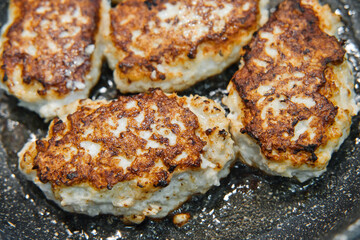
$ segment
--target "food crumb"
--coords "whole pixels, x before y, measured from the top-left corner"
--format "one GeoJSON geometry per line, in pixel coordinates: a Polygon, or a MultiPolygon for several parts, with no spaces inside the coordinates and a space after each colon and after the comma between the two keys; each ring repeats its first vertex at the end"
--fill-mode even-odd
{"type": "Polygon", "coordinates": [[[173,223],[179,227],[181,227],[186,224],[189,220],[191,216],[190,215],[189,213],[182,213],[180,214],[176,214],[173,218],[173,223]]]}

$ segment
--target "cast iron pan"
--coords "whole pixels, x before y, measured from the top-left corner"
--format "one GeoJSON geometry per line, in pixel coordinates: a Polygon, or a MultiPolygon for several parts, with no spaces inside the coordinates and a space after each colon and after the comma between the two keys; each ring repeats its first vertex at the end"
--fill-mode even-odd
{"type": "MultiPolygon", "coordinates": [[[[360,135],[359,116],[354,117],[350,136],[344,143],[339,151],[335,153],[328,167],[328,171],[320,177],[302,184],[286,178],[267,176],[256,170],[239,163],[235,165],[229,176],[221,181],[221,186],[212,188],[207,194],[195,196],[175,212],[191,214],[191,218],[187,225],[180,228],[174,225],[170,216],[160,221],[147,220],[139,226],[125,226],[116,216],[106,215],[95,217],[64,212],[52,202],[47,200],[39,189],[20,174],[17,168],[17,153],[31,136],[45,136],[47,126],[37,115],[17,106],[17,100],[0,91],[0,238],[5,239],[156,239],[314,239],[334,238],[339,239],[360,239],[360,172],[360,135]]],[[[345,26],[340,32],[350,59],[355,67],[354,75],[360,82],[360,2],[356,0],[329,0],[332,9],[343,16],[345,26]]],[[[219,101],[223,95],[225,87],[238,66],[234,65],[223,73],[193,87],[182,94],[200,94],[219,101]]],[[[113,85],[111,71],[104,65],[101,81],[92,93],[92,98],[113,98],[118,94],[113,85]]],[[[6,21],[8,1],[0,0],[0,26],[6,21]]],[[[272,8],[280,1],[271,1],[272,8]]]]}

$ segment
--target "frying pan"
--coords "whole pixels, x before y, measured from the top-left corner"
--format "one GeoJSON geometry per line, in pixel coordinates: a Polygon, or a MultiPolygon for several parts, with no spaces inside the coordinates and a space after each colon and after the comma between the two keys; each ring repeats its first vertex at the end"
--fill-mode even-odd
{"type": "MultiPolygon", "coordinates": [[[[360,239],[360,116],[354,117],[350,135],[338,152],[334,154],[326,172],[320,177],[301,184],[294,180],[279,177],[267,176],[255,169],[250,168],[240,163],[236,164],[228,177],[222,180],[220,186],[212,188],[207,194],[195,196],[174,213],[190,213],[192,219],[181,228],[172,223],[172,215],[159,221],[148,220],[137,226],[126,226],[116,216],[104,215],[94,217],[64,212],[52,202],[47,200],[42,193],[33,183],[26,181],[17,168],[17,153],[31,136],[43,137],[46,133],[47,125],[35,114],[17,106],[17,100],[0,90],[0,239],[165,239],[323,239],[327,238],[344,239],[360,239]]],[[[360,2],[356,0],[327,0],[333,10],[342,15],[345,27],[340,30],[340,36],[355,68],[354,73],[356,79],[360,81],[360,2]]],[[[221,74],[213,77],[180,94],[184,95],[199,94],[220,101],[229,80],[237,68],[236,64],[221,74]]],[[[100,84],[92,91],[92,98],[114,98],[118,94],[112,82],[112,73],[104,63],[100,84]],[[103,92],[105,86],[107,91],[103,92]]],[[[0,5],[0,26],[7,20],[8,1],[1,0],[0,5]]],[[[272,8],[280,1],[271,1],[272,8]]]]}

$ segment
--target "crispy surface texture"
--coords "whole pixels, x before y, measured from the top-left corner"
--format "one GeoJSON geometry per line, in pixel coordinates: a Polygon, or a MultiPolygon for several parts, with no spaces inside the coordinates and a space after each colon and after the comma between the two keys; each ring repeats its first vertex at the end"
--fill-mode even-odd
{"type": "Polygon", "coordinates": [[[328,63],[338,63],[343,61],[345,52],[335,37],[330,37],[319,28],[318,20],[311,8],[302,5],[297,1],[285,1],[270,19],[268,23],[259,31],[256,38],[252,41],[244,58],[245,66],[236,74],[232,80],[235,84],[237,90],[245,103],[246,109],[244,121],[245,127],[242,132],[250,135],[260,143],[262,151],[268,159],[280,161],[288,158],[287,153],[295,154],[302,163],[316,161],[317,157],[314,152],[317,147],[327,140],[325,133],[328,126],[332,124],[338,108],[325,97],[331,93],[330,89],[323,89],[326,83],[324,72],[328,63]],[[301,134],[300,138],[293,139],[296,125],[299,121],[310,119],[309,126],[314,126],[312,132],[314,136],[307,132],[301,134]],[[265,94],[258,90],[261,86],[269,86],[265,94]],[[272,154],[274,149],[277,154],[272,154]]]}
{"type": "Polygon", "coordinates": [[[110,10],[110,31],[105,36],[113,47],[108,49],[106,53],[115,72],[115,79],[120,90],[124,92],[134,92],[143,90],[138,82],[144,82],[150,87],[160,87],[164,90],[170,91],[183,89],[211,75],[221,72],[228,65],[238,60],[240,56],[239,51],[250,39],[252,33],[258,28],[260,20],[260,1],[239,0],[233,1],[228,0],[218,1],[165,0],[157,1],[128,0],[120,2],[115,8],[110,10]],[[197,60],[206,62],[212,57],[211,63],[218,62],[207,72],[202,72],[204,67],[197,60]],[[221,61],[227,62],[226,66],[221,61]],[[234,47],[237,52],[233,53],[234,47]]]}
{"type": "MultiPolygon", "coordinates": [[[[148,94],[142,94],[131,97],[121,97],[117,100],[104,104],[95,103],[87,107],[88,100],[82,100],[76,112],[68,116],[66,122],[56,119],[51,123],[48,138],[36,141],[36,156],[33,161],[33,165],[41,182],[52,182],[53,187],[64,185],[69,186],[85,182],[89,182],[93,187],[100,189],[106,188],[111,189],[116,183],[139,178],[138,186],[143,187],[148,184],[152,187],[167,186],[174,170],[183,171],[200,168],[201,162],[200,154],[207,143],[194,133],[200,127],[196,115],[187,108],[182,107],[184,99],[177,100],[176,95],[168,97],[158,90],[148,94]],[[127,167],[122,167],[124,161],[132,163],[127,167]],[[89,148],[96,149],[94,155],[89,148]]],[[[211,129],[206,133],[211,134],[213,130],[211,129]]],[[[218,108],[212,111],[220,111],[218,108]]]]}
{"type": "Polygon", "coordinates": [[[33,103],[41,101],[62,99],[74,91],[86,91],[97,82],[100,70],[91,72],[92,68],[100,68],[100,60],[94,60],[95,44],[101,17],[100,12],[102,5],[102,0],[82,0],[76,1],[66,0],[62,1],[22,0],[12,0],[9,9],[9,23],[3,30],[0,63],[1,67],[0,74],[2,84],[4,88],[24,102],[33,103]]]}
{"type": "Polygon", "coordinates": [[[235,129],[255,140],[261,149],[261,154],[270,162],[282,163],[291,162],[292,167],[299,167],[304,164],[308,166],[324,169],[330,156],[322,154],[322,150],[329,142],[338,141],[347,132],[351,123],[351,116],[356,112],[354,107],[352,83],[347,86],[348,77],[347,72],[342,76],[339,69],[348,69],[346,60],[344,60],[345,51],[335,37],[327,34],[326,24],[322,23],[317,16],[326,14],[329,10],[328,6],[321,8],[316,1],[287,0],[281,3],[268,22],[258,32],[247,48],[242,67],[234,76],[229,87],[231,93],[236,92],[241,99],[237,111],[242,111],[242,116],[235,121],[241,121],[241,129],[235,129]],[[337,98],[340,93],[345,96],[340,100],[349,102],[342,102],[337,98]],[[313,10],[323,10],[318,12],[313,10]]]}
{"type": "Polygon", "coordinates": [[[188,109],[183,108],[179,105],[174,97],[169,98],[159,91],[152,94],[143,94],[132,97],[120,97],[118,101],[114,101],[95,109],[88,108],[84,105],[76,112],[68,116],[66,123],[56,119],[51,125],[48,140],[38,140],[36,144],[38,153],[34,161],[34,167],[38,172],[39,179],[43,182],[52,182],[54,186],[63,184],[67,186],[80,183],[88,180],[94,187],[111,189],[113,185],[121,181],[127,181],[135,178],[144,177],[148,180],[143,183],[139,182],[139,186],[149,185],[158,186],[166,186],[170,180],[170,175],[175,169],[184,170],[195,168],[199,168],[201,163],[200,154],[206,143],[195,135],[195,130],[199,127],[197,117],[188,109]],[[98,156],[91,156],[81,144],[85,142],[95,143],[100,148],[98,156]],[[128,169],[119,166],[122,159],[134,159],[128,169]],[[176,139],[176,143],[161,135],[161,131],[166,135],[173,134],[176,139]],[[119,119],[126,119],[124,126],[118,126],[119,119]],[[181,159],[176,157],[185,152],[187,156],[181,159]],[[72,155],[70,161],[66,161],[66,154],[72,155]],[[179,121],[185,129],[183,129],[173,121],[179,121]],[[152,135],[146,140],[141,137],[147,134],[152,135]],[[134,104],[134,107],[126,108],[128,104],[134,104]],[[123,131],[117,135],[120,127],[123,131]],[[151,134],[152,124],[155,129],[151,134]],[[149,147],[151,144],[158,147],[149,147]],[[77,151],[76,155],[73,151],[77,151]]]}
{"type": "Polygon", "coordinates": [[[63,108],[57,113],[60,117],[53,120],[46,138],[28,143],[19,154],[19,168],[25,175],[42,189],[47,196],[66,210],[93,215],[104,213],[124,216],[127,221],[139,223],[147,216],[158,218],[164,217],[195,193],[204,193],[211,187],[219,184],[219,180],[227,175],[231,164],[235,158],[231,136],[229,132],[229,121],[220,105],[204,97],[179,97],[175,94],[167,95],[160,90],[151,90],[150,92],[132,96],[123,96],[113,101],[102,101],[80,100],[63,108]]]}

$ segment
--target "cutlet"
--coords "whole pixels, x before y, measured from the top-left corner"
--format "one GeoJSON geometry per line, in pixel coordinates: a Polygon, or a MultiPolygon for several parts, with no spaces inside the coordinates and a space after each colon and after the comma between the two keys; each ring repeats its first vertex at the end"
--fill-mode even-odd
{"type": "Polygon", "coordinates": [[[288,177],[294,177],[303,182],[310,178],[319,176],[324,172],[333,152],[338,149],[349,133],[351,122],[351,117],[357,114],[358,109],[354,101],[353,80],[350,64],[346,59],[345,51],[335,36],[337,29],[341,24],[339,17],[332,13],[328,5],[321,6],[316,0],[309,1],[287,0],[280,4],[267,23],[261,28],[248,46],[240,70],[235,74],[228,87],[229,95],[223,102],[230,108],[231,131],[233,135],[242,160],[249,165],[257,167],[270,174],[288,177]]]}
{"type": "Polygon", "coordinates": [[[145,91],[150,88],[158,87],[167,92],[183,90],[206,78],[221,72],[227,67],[240,59],[240,49],[249,42],[253,33],[267,20],[268,12],[266,6],[268,0],[238,0],[232,1],[228,0],[216,1],[205,0],[201,1],[181,0],[148,1],[136,0],[126,0],[120,2],[115,8],[111,9],[105,21],[103,33],[105,45],[105,52],[109,65],[114,71],[114,78],[118,89],[124,93],[145,91]]]}
{"type": "Polygon", "coordinates": [[[80,98],[86,98],[90,90],[98,80],[101,66],[102,50],[99,44],[100,35],[99,28],[101,17],[105,9],[106,0],[80,0],[76,1],[66,0],[61,1],[39,0],[11,0],[9,6],[8,23],[3,27],[0,45],[0,86],[20,100],[20,105],[36,112],[41,116],[49,119],[53,117],[56,108],[80,98]]]}
{"type": "Polygon", "coordinates": [[[61,109],[56,113],[60,116],[51,121],[47,138],[29,142],[19,154],[19,168],[26,176],[42,189],[48,198],[53,200],[62,208],[68,211],[87,214],[93,216],[99,214],[111,214],[123,216],[124,221],[139,223],[147,216],[153,218],[162,218],[196,193],[204,193],[211,187],[219,184],[219,180],[229,174],[229,169],[235,158],[231,136],[229,132],[229,121],[220,105],[204,97],[195,96],[179,97],[175,94],[167,95],[160,90],[151,90],[150,92],[132,96],[124,96],[112,101],[100,100],[96,101],[80,100],[61,109]]]}

